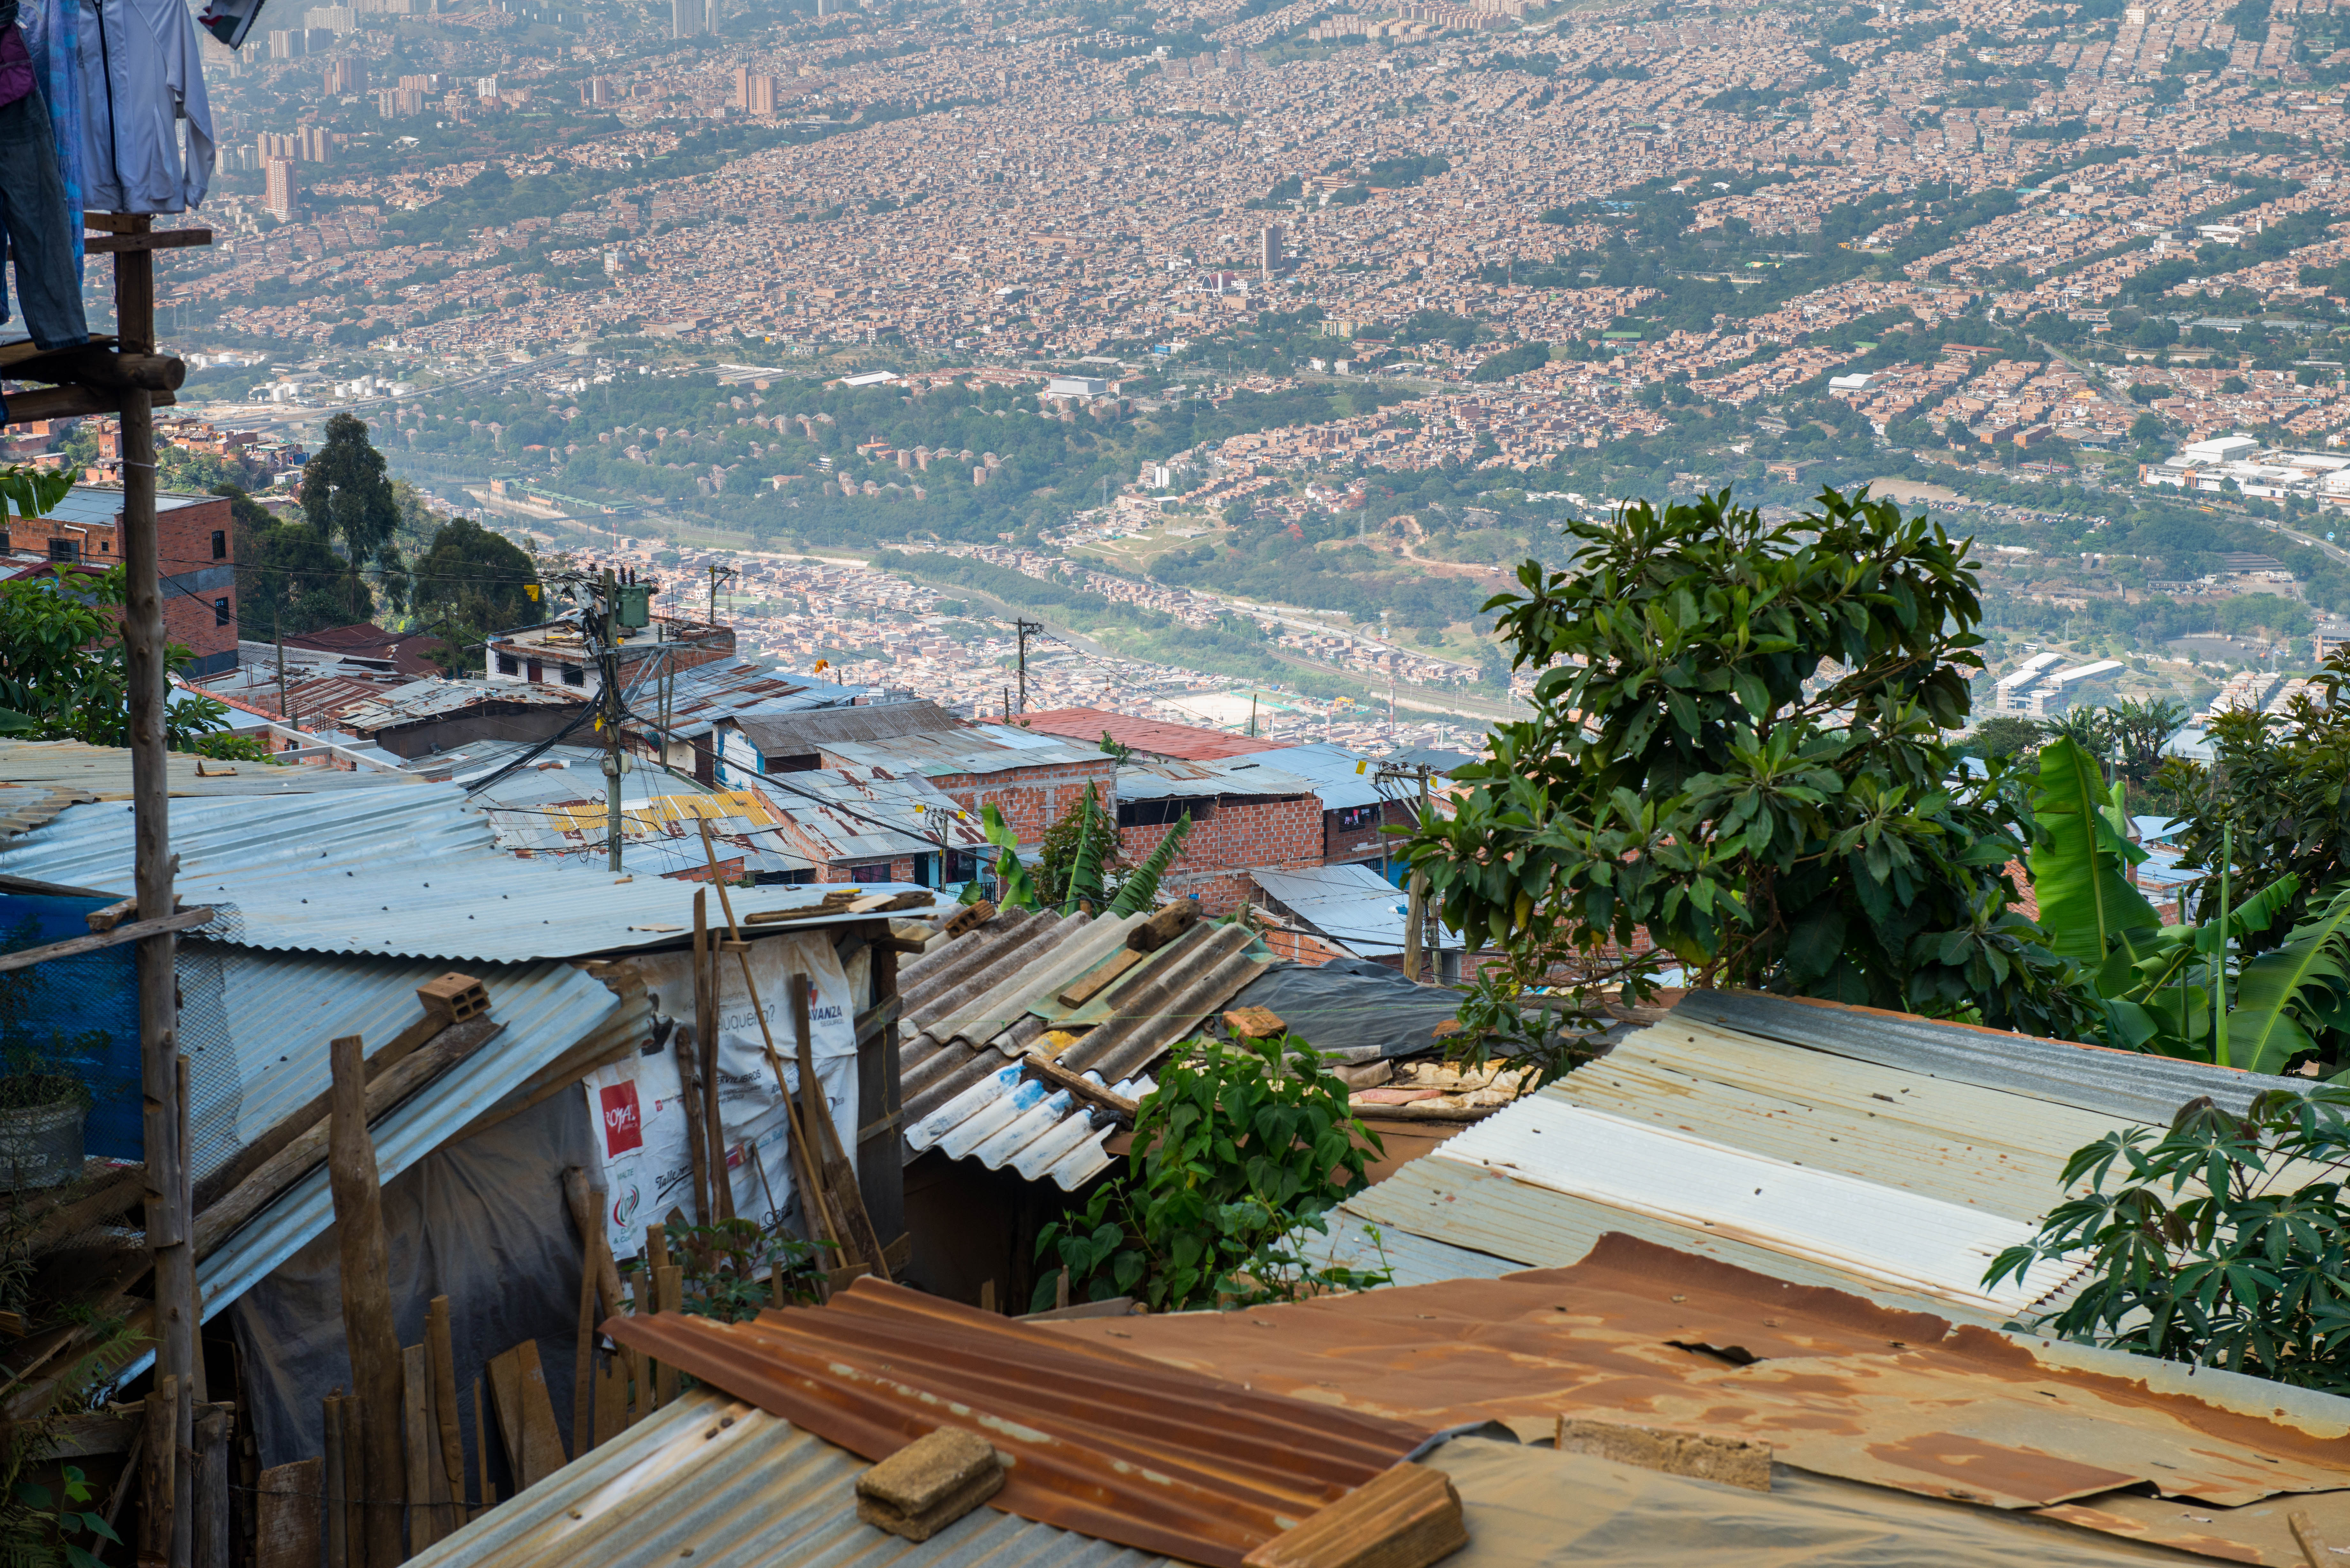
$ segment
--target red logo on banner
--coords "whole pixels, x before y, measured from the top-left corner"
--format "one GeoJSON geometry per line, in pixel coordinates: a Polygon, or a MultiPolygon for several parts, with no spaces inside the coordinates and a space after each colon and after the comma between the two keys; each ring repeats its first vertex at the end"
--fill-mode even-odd
{"type": "Polygon", "coordinates": [[[600,1089],[601,1107],[608,1158],[642,1147],[642,1124],[636,1085],[632,1080],[600,1089]]]}

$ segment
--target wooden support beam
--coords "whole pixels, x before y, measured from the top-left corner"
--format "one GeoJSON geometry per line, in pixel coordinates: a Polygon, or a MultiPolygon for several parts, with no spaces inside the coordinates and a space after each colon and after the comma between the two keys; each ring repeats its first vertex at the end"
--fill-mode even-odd
{"type": "MultiPolygon", "coordinates": [[[[203,1210],[194,1225],[196,1252],[204,1257],[328,1158],[338,1131],[332,1115],[296,1137],[238,1185],[203,1210]]],[[[366,1125],[380,1119],[427,1083],[467,1057],[504,1030],[504,1023],[485,1016],[440,1031],[429,1046],[411,1054],[362,1089],[358,1111],[366,1125]]]]}
{"type": "Polygon", "coordinates": [[[1126,1098],[1061,1065],[1058,1062],[1040,1054],[1031,1054],[1023,1060],[1024,1070],[1052,1086],[1067,1091],[1074,1097],[1129,1123],[1135,1120],[1139,1110],[1138,1102],[1126,1098]]]}
{"type": "Polygon", "coordinates": [[[161,936],[208,923],[216,914],[212,908],[184,909],[158,919],[142,920],[38,947],[0,955],[0,972],[7,972],[44,962],[76,956],[151,937],[161,936]]]}
{"type": "Polygon", "coordinates": [[[357,1035],[332,1042],[333,1093],[328,1167],[340,1250],[342,1309],[353,1381],[363,1402],[361,1444],[367,1479],[364,1539],[367,1568],[390,1568],[403,1560],[400,1507],[375,1493],[391,1492],[404,1470],[400,1426],[403,1402],[401,1352],[393,1324],[379,1170],[366,1120],[362,1044],[357,1035]]]}
{"type": "Polygon", "coordinates": [[[185,382],[186,366],[178,357],[151,354],[120,353],[101,347],[82,345],[20,357],[0,369],[7,379],[75,385],[115,391],[136,388],[154,392],[174,392],[185,382]]]}
{"type": "MultiPolygon", "coordinates": [[[[6,392],[5,424],[99,414],[120,414],[130,393],[114,393],[78,385],[67,385],[36,389],[6,392]]],[[[145,409],[174,406],[177,399],[172,391],[143,393],[145,409]]]]}

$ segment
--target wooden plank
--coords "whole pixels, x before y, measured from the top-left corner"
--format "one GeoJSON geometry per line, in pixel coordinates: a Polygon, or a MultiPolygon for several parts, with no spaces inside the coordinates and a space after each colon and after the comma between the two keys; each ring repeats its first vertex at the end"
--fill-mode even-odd
{"type": "MultiPolygon", "coordinates": [[[[321,1490],[329,1461],[311,1458],[261,1471],[256,1490],[255,1551],[255,1568],[318,1568],[320,1559],[321,1490]]],[[[330,1553],[327,1568],[348,1568],[347,1556],[330,1553]]],[[[340,1459],[338,1443],[332,1459],[340,1459]]]]}
{"type": "Polygon", "coordinates": [[[1135,1120],[1139,1112],[1139,1104],[1094,1083],[1043,1054],[1032,1053],[1023,1060],[1023,1070],[1043,1081],[1070,1093],[1072,1096],[1128,1122],[1135,1120]]]}
{"type": "Polygon", "coordinates": [[[708,1028],[699,1032],[700,1077],[703,1094],[703,1130],[708,1142],[715,1211],[721,1220],[736,1218],[732,1173],[724,1127],[718,1062],[718,997],[720,993],[720,957],[713,945],[706,956],[705,991],[711,1002],[708,1028]]]}
{"type": "MultiPolygon", "coordinates": [[[[313,1170],[328,1154],[332,1136],[331,1121],[321,1121],[290,1141],[250,1175],[200,1212],[194,1230],[197,1257],[207,1256],[313,1170]]],[[[367,1125],[381,1120],[409,1097],[504,1032],[503,1022],[479,1017],[438,1031],[427,1045],[404,1058],[363,1088],[359,1113],[367,1125]]]]}
{"type": "Polygon", "coordinates": [[[439,1443],[445,1480],[442,1496],[452,1504],[450,1519],[452,1531],[468,1521],[462,1504],[466,1490],[461,1422],[458,1409],[450,1301],[446,1294],[432,1298],[429,1304],[426,1344],[431,1364],[433,1400],[439,1432],[439,1443]]]}
{"type": "Polygon", "coordinates": [[[684,1113],[694,1220],[707,1225],[716,1218],[709,1149],[703,1119],[706,1103],[700,1079],[697,1043],[678,1031],[671,1044],[680,1076],[679,1102],[684,1113]]]}
{"type": "Polygon", "coordinates": [[[214,236],[212,231],[202,229],[174,229],[135,235],[99,235],[85,237],[85,254],[119,254],[213,244],[214,236]]]}
{"type": "Polygon", "coordinates": [[[425,1345],[403,1347],[404,1480],[409,1555],[419,1553],[442,1539],[445,1532],[440,1511],[434,1505],[433,1474],[440,1469],[436,1424],[432,1410],[430,1363],[425,1345]]]}
{"type": "MultiPolygon", "coordinates": [[[[206,924],[215,917],[210,906],[182,910],[156,919],[142,920],[38,947],[0,954],[0,972],[7,972],[44,962],[75,956],[206,924]]],[[[17,400],[13,395],[8,400],[12,407],[17,400]]]]}
{"type": "MultiPolygon", "coordinates": [[[[404,1470],[400,1422],[402,1409],[402,1356],[393,1324],[379,1170],[364,1113],[366,1094],[361,1038],[348,1035],[332,1042],[333,1090],[328,1169],[340,1250],[342,1309],[349,1363],[363,1407],[364,1471],[373,1484],[391,1493],[404,1470]]],[[[373,1568],[403,1561],[400,1510],[380,1500],[366,1511],[364,1560],[373,1568]]]]}
{"type": "Polygon", "coordinates": [[[89,911],[85,917],[88,929],[93,932],[103,932],[110,930],[135,914],[137,904],[135,897],[122,899],[97,910],[89,911]]]}
{"type": "MultiPolygon", "coordinates": [[[[236,1156],[198,1185],[193,1198],[199,1212],[213,1208],[222,1195],[239,1185],[268,1160],[322,1121],[328,1113],[331,1090],[322,1092],[248,1142],[236,1156]]],[[[370,1055],[365,1066],[370,1085],[459,1020],[446,1015],[419,988],[420,1016],[370,1055]]]]}
{"type": "Polygon", "coordinates": [[[1062,1006],[1073,1008],[1081,1006],[1149,956],[1130,948],[1121,947],[1113,953],[1107,962],[1082,976],[1059,993],[1057,1000],[1062,1006]]]}
{"type": "Polygon", "coordinates": [[[489,1383],[493,1405],[517,1484],[525,1488],[554,1473],[567,1460],[557,1428],[536,1340],[526,1340],[489,1362],[489,1383]]]}
{"type": "MultiPolygon", "coordinates": [[[[173,356],[114,351],[99,346],[85,344],[18,357],[7,364],[4,372],[8,379],[34,380],[115,391],[136,388],[154,392],[174,391],[184,383],[186,364],[173,356]]],[[[234,774],[234,767],[224,767],[220,772],[234,774]]],[[[205,768],[199,763],[199,776],[204,776],[205,768]]]]}
{"type": "Polygon", "coordinates": [[[618,1357],[599,1355],[596,1359],[593,1422],[593,1441],[599,1446],[621,1435],[628,1428],[628,1385],[623,1368],[618,1357]]]}
{"type": "MultiPolygon", "coordinates": [[[[681,1312],[682,1303],[682,1265],[673,1264],[655,1270],[653,1273],[654,1293],[657,1311],[672,1314],[681,1312]]],[[[662,1363],[660,1367],[657,1382],[657,1397],[660,1405],[665,1408],[675,1402],[680,1394],[680,1375],[673,1364],[662,1363]]]]}

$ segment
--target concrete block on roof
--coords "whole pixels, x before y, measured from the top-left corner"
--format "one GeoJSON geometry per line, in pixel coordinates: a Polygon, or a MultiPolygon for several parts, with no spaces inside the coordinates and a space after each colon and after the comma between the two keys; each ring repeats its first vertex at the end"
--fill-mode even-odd
{"type": "Polygon", "coordinates": [[[942,1427],[914,1441],[866,1471],[856,1482],[858,1517],[864,1522],[914,1542],[925,1542],[978,1507],[1002,1489],[1005,1478],[1002,1460],[989,1441],[962,1428],[942,1427]]]}

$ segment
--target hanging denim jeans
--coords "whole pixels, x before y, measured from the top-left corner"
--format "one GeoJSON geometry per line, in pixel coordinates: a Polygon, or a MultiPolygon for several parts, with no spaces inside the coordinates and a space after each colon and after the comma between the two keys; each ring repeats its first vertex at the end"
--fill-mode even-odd
{"type": "MultiPolygon", "coordinates": [[[[73,242],[79,215],[68,211],[47,109],[39,91],[29,90],[0,108],[0,227],[14,253],[16,293],[29,334],[37,347],[46,350],[87,343],[88,333],[76,274],[73,242]]],[[[16,5],[9,3],[0,24],[14,33],[16,5]]],[[[0,320],[6,320],[5,295],[0,295],[0,320]]]]}

